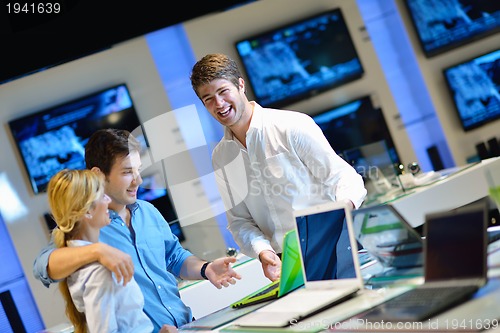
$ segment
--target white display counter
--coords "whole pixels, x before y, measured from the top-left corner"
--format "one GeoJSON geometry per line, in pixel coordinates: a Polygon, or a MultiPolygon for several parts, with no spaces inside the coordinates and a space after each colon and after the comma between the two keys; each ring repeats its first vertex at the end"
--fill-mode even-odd
{"type": "MultiPolygon", "coordinates": [[[[388,202],[390,205],[394,206],[401,215],[414,227],[416,227],[424,224],[426,214],[454,209],[482,198],[488,196],[490,185],[486,173],[490,173],[496,181],[500,181],[500,157],[495,157],[480,162],[469,167],[465,166],[463,170],[460,170],[444,178],[426,186],[422,186],[409,190],[409,194],[388,202]]],[[[500,186],[500,182],[495,185],[500,186]]]]}
{"type": "Polygon", "coordinates": [[[264,276],[261,264],[259,260],[245,257],[240,259],[241,263],[233,266],[236,271],[242,276],[242,279],[237,281],[237,283],[226,288],[218,289],[209,282],[205,280],[201,281],[197,281],[180,288],[180,295],[185,304],[191,307],[193,315],[197,319],[221,309],[257,290],[272,282],[264,276]]]}

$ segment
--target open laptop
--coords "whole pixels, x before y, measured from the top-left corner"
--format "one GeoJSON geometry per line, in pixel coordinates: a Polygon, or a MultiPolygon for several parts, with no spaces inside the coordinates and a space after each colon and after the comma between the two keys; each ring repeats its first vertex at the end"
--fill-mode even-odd
{"type": "Polygon", "coordinates": [[[283,241],[283,250],[281,259],[282,263],[281,266],[280,279],[275,281],[251,294],[231,304],[231,308],[239,308],[279,298],[300,287],[304,284],[304,279],[301,267],[300,249],[297,240],[296,230],[292,230],[285,233],[283,241]]]}
{"type": "Polygon", "coordinates": [[[281,271],[279,280],[271,283],[243,298],[222,309],[184,325],[179,329],[186,330],[212,330],[217,328],[251,312],[263,306],[269,301],[279,298],[300,287],[304,284],[299,246],[297,240],[296,230],[291,230],[284,235],[283,242],[283,246],[281,271]]]}
{"type": "Polygon", "coordinates": [[[379,272],[374,271],[367,283],[374,285],[392,283],[395,279],[419,277],[423,275],[423,242],[420,235],[396,210],[392,205],[379,205],[355,210],[352,212],[353,216],[353,226],[356,239],[368,253],[380,266],[379,272]]]}
{"type": "Polygon", "coordinates": [[[448,212],[435,213],[426,215],[426,221],[424,227],[425,240],[424,245],[424,283],[409,291],[387,301],[358,316],[363,322],[398,321],[421,321],[463,302],[471,297],[480,288],[487,282],[487,220],[489,203],[486,198],[448,212]]]}
{"type": "Polygon", "coordinates": [[[304,287],[268,304],[263,307],[236,320],[233,324],[242,327],[284,327],[352,297],[361,289],[363,289],[364,285],[359,266],[357,244],[352,227],[351,208],[344,202],[332,202],[300,210],[294,211],[294,217],[298,223],[307,228],[296,227],[301,249],[302,265],[305,280],[304,287]],[[328,258],[332,255],[324,252],[330,248],[328,242],[315,244],[323,245],[312,249],[306,248],[310,246],[302,240],[310,240],[314,237],[322,237],[326,234],[323,227],[333,223],[332,218],[338,219],[340,216],[342,224],[344,215],[346,220],[350,251],[354,268],[354,276],[346,278],[324,277],[313,276],[318,272],[307,262],[319,258],[327,267],[332,261],[328,258]]]}
{"type": "Polygon", "coordinates": [[[365,205],[375,203],[383,203],[406,194],[405,190],[402,186],[395,167],[397,156],[392,156],[384,139],[379,141],[349,149],[342,152],[345,160],[352,165],[363,178],[367,191],[367,195],[364,202],[365,205]]]}

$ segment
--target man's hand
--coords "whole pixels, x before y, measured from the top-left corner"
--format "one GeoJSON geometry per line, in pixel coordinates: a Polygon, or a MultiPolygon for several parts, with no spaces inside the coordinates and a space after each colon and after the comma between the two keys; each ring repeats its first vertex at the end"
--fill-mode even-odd
{"type": "Polygon", "coordinates": [[[210,282],[217,288],[220,289],[223,287],[227,287],[231,284],[235,284],[237,279],[241,279],[241,277],[232,267],[232,263],[236,262],[236,258],[232,257],[227,257],[223,258],[219,258],[210,263],[207,267],[205,273],[210,282]]]}
{"type": "Polygon", "coordinates": [[[104,266],[114,273],[119,284],[122,280],[124,287],[132,279],[134,272],[134,266],[131,257],[127,254],[115,248],[103,243],[96,243],[99,244],[99,249],[97,250],[98,256],[98,261],[104,266]]]}
{"type": "Polygon", "coordinates": [[[259,253],[259,258],[261,262],[263,271],[265,276],[272,281],[276,281],[280,278],[281,266],[281,261],[274,251],[269,250],[265,250],[259,253]]]}

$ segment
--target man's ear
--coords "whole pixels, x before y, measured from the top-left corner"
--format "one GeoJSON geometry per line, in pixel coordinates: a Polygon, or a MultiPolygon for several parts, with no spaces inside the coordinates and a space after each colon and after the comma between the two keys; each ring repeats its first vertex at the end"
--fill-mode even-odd
{"type": "Polygon", "coordinates": [[[239,80],[239,87],[243,92],[244,94],[245,92],[245,83],[244,79],[240,77],[239,80]]]}

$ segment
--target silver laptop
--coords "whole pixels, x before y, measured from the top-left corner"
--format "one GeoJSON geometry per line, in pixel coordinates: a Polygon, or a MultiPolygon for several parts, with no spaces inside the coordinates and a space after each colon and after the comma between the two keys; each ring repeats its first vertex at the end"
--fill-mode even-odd
{"type": "Polygon", "coordinates": [[[293,212],[296,220],[298,241],[301,249],[302,265],[304,276],[304,287],[289,294],[233,322],[234,325],[249,327],[284,327],[352,297],[360,290],[364,288],[363,280],[360,269],[357,242],[353,233],[351,209],[345,202],[332,202],[293,212]],[[333,219],[343,221],[344,216],[348,228],[343,231],[348,233],[350,252],[352,256],[352,277],[340,278],[334,276],[339,274],[340,262],[335,265],[329,265],[333,262],[328,258],[329,242],[315,242],[316,245],[324,244],[323,248],[319,246],[311,247],[313,237],[321,238],[325,236],[324,227],[333,219]],[[319,257],[325,269],[321,273],[314,265],[310,265],[311,260],[316,261],[319,257]],[[311,240],[310,245],[303,240],[311,240]]]}

